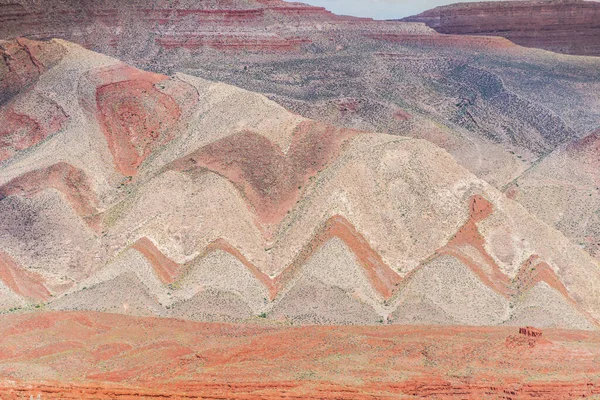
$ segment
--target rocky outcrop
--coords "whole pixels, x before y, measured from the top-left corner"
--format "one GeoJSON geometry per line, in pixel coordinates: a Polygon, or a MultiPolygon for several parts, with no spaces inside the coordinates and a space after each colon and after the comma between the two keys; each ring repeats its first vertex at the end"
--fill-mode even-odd
{"type": "Polygon", "coordinates": [[[100,221],[97,208],[97,200],[93,191],[90,185],[90,180],[83,171],[63,162],[60,162],[49,167],[31,171],[20,176],[8,182],[0,187],[0,201],[10,196],[19,196],[27,198],[31,198],[50,188],[57,190],[63,194],[76,213],[92,228],[98,229],[100,221]]]}
{"type": "Polygon", "coordinates": [[[460,3],[442,6],[402,20],[409,22],[423,22],[440,33],[449,34],[498,36],[504,37],[519,45],[543,49],[566,54],[594,56],[600,56],[600,4],[594,1],[572,0],[535,0],[527,1],[460,3]]]}
{"type": "MultiPolygon", "coordinates": [[[[304,324],[339,324],[406,323],[511,324],[593,329],[600,314],[600,300],[596,290],[600,275],[595,261],[561,235],[532,218],[503,195],[459,166],[447,153],[426,141],[337,127],[301,118],[256,93],[182,74],[170,76],[142,71],[68,42],[56,41],[67,53],[62,60],[16,97],[10,106],[36,111],[38,96],[50,96],[70,116],[60,129],[34,146],[18,151],[0,165],[3,180],[0,189],[0,247],[21,265],[18,270],[39,275],[52,297],[46,306],[61,310],[96,310],[236,322],[263,316],[264,320],[304,324]]],[[[504,97],[511,112],[524,102],[509,94],[508,85],[490,73],[465,67],[451,71],[454,81],[480,83],[483,99],[504,97]]],[[[336,112],[352,113],[371,105],[358,98],[343,98],[335,104],[336,112]]],[[[11,283],[9,273],[0,293],[9,310],[22,289],[11,283]]],[[[561,129],[551,114],[529,123],[561,129]]],[[[551,131],[546,143],[564,140],[557,132],[551,131]]]]}
{"type": "Polygon", "coordinates": [[[193,108],[198,100],[196,90],[183,82],[175,80],[169,81],[168,76],[143,72],[125,65],[118,65],[114,67],[96,71],[91,78],[99,81],[96,93],[96,103],[99,120],[118,169],[123,175],[131,177],[136,174],[138,168],[151,152],[174,138],[177,125],[185,109],[193,108]]]}
{"type": "Polygon", "coordinates": [[[176,49],[201,50],[207,48],[222,50],[287,52],[311,41],[304,35],[298,36],[281,28],[273,32],[264,32],[264,26],[278,27],[283,20],[296,24],[300,23],[352,19],[337,17],[321,7],[315,7],[297,3],[288,3],[280,0],[266,1],[255,0],[202,3],[185,2],[176,4],[168,1],[150,2],[139,0],[120,4],[102,0],[89,1],[84,5],[74,1],[57,1],[52,9],[45,8],[33,1],[20,1],[0,6],[0,38],[27,36],[39,39],[60,38],[72,40],[86,32],[83,44],[96,49],[102,49],[107,52],[119,50],[125,41],[142,41],[141,33],[150,40],[145,44],[169,50],[176,49]]]}

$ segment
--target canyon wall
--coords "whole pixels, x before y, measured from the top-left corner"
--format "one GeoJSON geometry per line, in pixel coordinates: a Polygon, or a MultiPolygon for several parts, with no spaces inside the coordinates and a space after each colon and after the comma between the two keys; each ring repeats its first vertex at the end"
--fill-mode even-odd
{"type": "Polygon", "coordinates": [[[567,0],[563,1],[527,1],[460,3],[435,8],[402,20],[409,22],[422,22],[440,33],[453,34],[499,36],[504,37],[517,44],[527,47],[539,48],[555,52],[575,55],[600,56],[600,3],[592,1],[567,0]]]}

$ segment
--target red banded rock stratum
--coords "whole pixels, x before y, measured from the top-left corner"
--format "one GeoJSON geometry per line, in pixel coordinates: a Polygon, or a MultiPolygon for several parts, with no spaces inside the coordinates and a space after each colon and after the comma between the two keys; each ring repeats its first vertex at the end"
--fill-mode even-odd
{"type": "Polygon", "coordinates": [[[589,56],[600,56],[600,6],[594,1],[572,0],[551,1],[535,0],[527,1],[457,3],[438,7],[404,19],[409,22],[422,22],[439,32],[445,34],[500,36],[522,46],[540,48],[560,53],[589,56]]]}
{"type": "MultiPolygon", "coordinates": [[[[128,314],[166,316],[214,321],[265,321],[299,324],[441,323],[480,325],[512,324],[593,329],[600,310],[595,281],[600,280],[597,262],[555,230],[532,218],[525,210],[457,164],[447,152],[424,140],[334,127],[293,114],[259,94],[182,74],[171,76],[143,72],[61,40],[64,57],[29,88],[18,94],[20,104],[26,105],[40,93],[52,92],[71,119],[52,137],[3,163],[2,216],[9,223],[1,226],[1,247],[29,272],[39,273],[52,296],[44,306],[60,310],[100,310],[128,314]],[[68,70],[69,84],[59,81],[68,70]],[[69,153],[60,146],[70,142],[69,153]]],[[[352,113],[374,104],[358,100],[343,103],[352,113]]]]}
{"type": "Polygon", "coordinates": [[[96,98],[99,120],[118,169],[124,176],[135,176],[139,166],[153,151],[167,143],[175,137],[177,124],[187,108],[192,109],[198,101],[196,91],[184,82],[166,82],[170,79],[166,76],[140,71],[125,65],[94,71],[92,78],[101,82],[96,90],[96,98]]]}

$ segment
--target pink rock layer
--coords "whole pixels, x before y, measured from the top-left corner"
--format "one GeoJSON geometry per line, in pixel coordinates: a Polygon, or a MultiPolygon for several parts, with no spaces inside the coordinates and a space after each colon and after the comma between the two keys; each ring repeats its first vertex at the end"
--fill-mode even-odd
{"type": "Polygon", "coordinates": [[[534,254],[527,260],[523,264],[513,279],[504,273],[494,259],[487,251],[485,247],[485,239],[478,230],[477,223],[489,217],[493,212],[493,205],[481,196],[476,195],[471,197],[470,204],[470,217],[453,238],[449,241],[447,245],[436,251],[435,255],[451,255],[459,260],[476,274],[482,282],[499,294],[505,297],[517,296],[526,292],[540,282],[544,282],[562,294],[575,308],[592,322],[599,325],[594,319],[575,302],[560,279],[549,265],[534,254]],[[479,255],[478,259],[484,260],[485,264],[481,265],[480,261],[475,261],[469,254],[468,249],[475,249],[479,255]]]}
{"type": "Polygon", "coordinates": [[[153,242],[146,237],[143,237],[136,241],[132,248],[136,250],[142,254],[154,268],[155,272],[162,282],[166,284],[169,284],[174,282],[181,272],[182,266],[167,257],[155,246],[153,242]]]}
{"type": "Polygon", "coordinates": [[[137,70],[124,64],[115,66],[93,72],[91,76],[98,84],[96,95],[96,103],[98,118],[118,170],[125,176],[135,176],[140,166],[150,154],[171,141],[176,135],[178,124],[183,114],[198,102],[197,90],[182,81],[167,82],[168,76],[137,70]]]}
{"type": "Polygon", "coordinates": [[[287,21],[291,26],[324,22],[351,22],[358,19],[349,17],[338,17],[322,7],[314,7],[299,3],[255,0],[239,2],[220,0],[212,3],[200,2],[185,4],[162,1],[152,3],[145,1],[109,4],[101,2],[76,3],[68,1],[53,4],[53,12],[49,13],[41,5],[29,0],[15,0],[10,4],[0,6],[0,37],[14,37],[25,36],[39,39],[60,38],[79,43],[86,47],[118,50],[123,41],[138,40],[135,32],[143,32],[144,37],[158,45],[155,50],[199,49],[205,47],[256,52],[289,52],[310,41],[301,29],[296,31],[303,36],[297,37],[287,29],[281,29],[281,21],[287,21]],[[263,32],[275,33],[270,37],[263,32]],[[132,30],[132,21],[136,22],[132,30]]]}
{"type": "Polygon", "coordinates": [[[0,250],[0,280],[13,291],[20,296],[30,300],[44,301],[48,300],[50,296],[50,292],[45,286],[43,278],[37,274],[30,272],[19,266],[13,258],[4,252],[0,250]]]}
{"type": "Polygon", "coordinates": [[[600,56],[600,4],[594,1],[566,0],[564,1],[526,1],[459,3],[435,8],[418,15],[406,18],[402,21],[415,22],[423,22],[440,33],[449,34],[484,35],[504,37],[519,45],[544,49],[565,54],[600,56]]]}
{"type": "Polygon", "coordinates": [[[179,107],[173,99],[156,89],[155,84],[169,78],[164,76],[136,71],[132,67],[130,79],[103,85],[97,89],[96,97],[101,125],[118,170],[125,176],[132,176],[136,175],[138,167],[155,148],[173,139],[174,133],[171,129],[181,115],[179,107]]]}
{"type": "MultiPolygon", "coordinates": [[[[292,263],[273,279],[264,273],[237,249],[224,239],[218,239],[205,248],[202,254],[189,264],[192,264],[216,250],[225,251],[239,260],[269,292],[272,301],[292,281],[301,268],[323,245],[333,238],[340,238],[353,253],[372,286],[385,300],[389,300],[398,292],[402,281],[408,279],[427,262],[440,255],[449,255],[456,258],[473,271],[484,284],[499,294],[507,298],[525,293],[540,282],[544,282],[559,292],[580,312],[588,317],[590,321],[595,322],[572,298],[566,288],[551,267],[536,255],[532,255],[520,268],[516,276],[512,279],[502,271],[500,267],[485,248],[485,239],[478,230],[477,223],[489,217],[493,212],[493,205],[481,196],[475,195],[469,201],[470,217],[446,245],[436,251],[419,266],[403,278],[386,264],[378,253],[347,219],[339,215],[331,217],[315,234],[294,259],[292,263]],[[468,249],[474,249],[479,255],[478,260],[484,260],[484,265],[472,258],[468,249]]],[[[180,265],[169,259],[146,238],[141,238],[133,247],[146,257],[153,266],[160,279],[166,283],[173,283],[189,266],[180,265]]]]}
{"type": "Polygon", "coordinates": [[[78,169],[67,163],[62,162],[53,165],[49,167],[28,172],[10,181],[4,185],[0,186],[0,200],[9,196],[22,196],[27,198],[31,198],[43,191],[49,188],[55,189],[62,193],[76,213],[92,228],[96,230],[100,230],[101,219],[97,207],[97,200],[88,178],[82,170],[78,169]]]}
{"type": "MultiPolygon", "coordinates": [[[[315,234],[312,240],[306,244],[290,265],[276,277],[272,279],[251,262],[237,249],[224,239],[218,239],[207,246],[201,255],[188,264],[193,264],[215,251],[223,251],[233,256],[245,266],[253,275],[269,292],[272,301],[300,271],[301,267],[326,243],[334,237],[342,240],[354,254],[359,264],[363,269],[373,288],[385,299],[390,299],[393,295],[401,280],[400,276],[389,267],[350,222],[341,216],[337,215],[329,219],[315,234]]],[[[137,250],[150,262],[159,278],[165,283],[173,283],[189,266],[180,265],[168,258],[147,238],[141,238],[132,247],[137,250]]]]}
{"type": "Polygon", "coordinates": [[[247,201],[251,211],[255,213],[259,224],[275,225],[279,223],[296,203],[309,179],[338,157],[345,142],[361,132],[353,130],[336,128],[322,123],[307,121],[300,124],[293,134],[292,142],[286,154],[279,147],[264,136],[251,132],[234,135],[210,144],[174,162],[171,168],[182,171],[186,171],[198,168],[206,168],[227,178],[236,186],[247,201]]]}
{"type": "MultiPolygon", "coordinates": [[[[38,77],[49,68],[60,60],[65,52],[64,48],[60,45],[56,43],[45,43],[33,41],[23,38],[20,38],[8,41],[0,41],[0,104],[9,99],[12,94],[20,93],[21,91],[37,81],[38,77]]],[[[2,17],[0,16],[0,25],[2,25],[2,17]]],[[[0,8],[0,14],[2,13],[2,8],[0,8]]]]}
{"type": "Polygon", "coordinates": [[[37,116],[20,113],[11,107],[0,109],[0,162],[12,157],[18,152],[29,148],[41,142],[50,136],[58,132],[64,125],[68,118],[63,109],[52,101],[48,100],[40,107],[45,109],[37,111],[42,115],[37,116]]]}
{"type": "Polygon", "coordinates": [[[181,34],[179,35],[167,35],[156,39],[156,43],[163,48],[169,50],[181,48],[192,50],[197,50],[207,47],[220,50],[231,51],[275,52],[287,52],[297,50],[301,45],[311,43],[310,39],[293,37],[270,36],[231,34],[226,35],[216,34],[213,35],[209,34],[181,34]]]}

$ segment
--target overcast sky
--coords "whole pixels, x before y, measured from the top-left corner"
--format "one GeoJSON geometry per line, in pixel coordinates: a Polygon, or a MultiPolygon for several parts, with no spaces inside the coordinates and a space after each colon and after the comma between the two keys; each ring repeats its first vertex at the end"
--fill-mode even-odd
{"type": "Polygon", "coordinates": [[[296,0],[301,2],[324,7],[337,14],[367,17],[378,19],[396,19],[417,14],[428,9],[441,5],[468,1],[478,1],[476,0],[456,0],[454,1],[442,0],[347,0],[296,0]]]}

